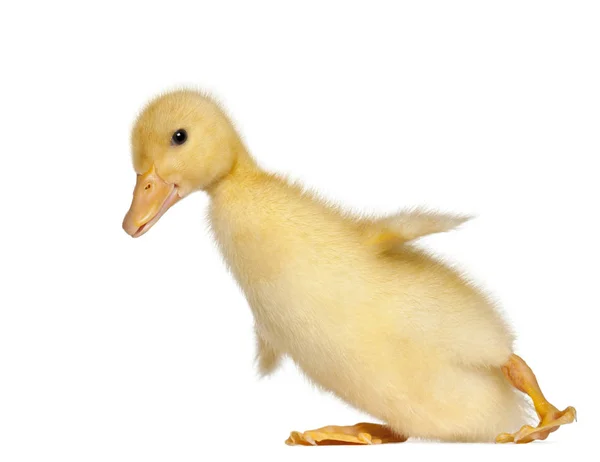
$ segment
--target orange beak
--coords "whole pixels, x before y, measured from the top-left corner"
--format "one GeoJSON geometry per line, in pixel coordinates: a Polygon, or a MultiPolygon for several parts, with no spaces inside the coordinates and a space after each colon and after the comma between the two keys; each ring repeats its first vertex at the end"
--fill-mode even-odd
{"type": "Polygon", "coordinates": [[[135,238],[141,236],[151,228],[170,207],[180,200],[176,185],[167,183],[158,175],[153,164],[151,169],[142,175],[138,174],[133,196],[132,204],[123,221],[123,229],[131,236],[135,238]]]}

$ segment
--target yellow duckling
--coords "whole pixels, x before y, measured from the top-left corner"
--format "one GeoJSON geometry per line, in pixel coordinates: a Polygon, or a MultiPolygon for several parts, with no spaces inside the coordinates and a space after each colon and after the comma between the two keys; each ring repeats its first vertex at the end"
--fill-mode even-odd
{"type": "Polygon", "coordinates": [[[184,90],[161,95],[147,106],[135,124],[132,136],[133,162],[137,177],[133,200],[122,227],[134,238],[143,235],[175,202],[195,191],[205,190],[211,198],[209,218],[212,230],[225,260],[245,294],[254,315],[260,372],[270,374],[283,356],[290,356],[312,381],[386,424],[359,424],[352,426],[331,426],[304,432],[292,432],[286,443],[309,445],[352,443],[367,444],[405,441],[409,437],[456,441],[491,441],[524,443],[545,438],[563,424],[574,422],[576,414],[573,406],[560,411],[545,399],[529,366],[513,352],[513,335],[492,303],[459,274],[411,245],[410,241],[428,234],[451,230],[466,218],[415,211],[377,219],[354,217],[330,205],[279,176],[263,171],[249,154],[226,115],[213,100],[197,92],[184,90]],[[525,425],[528,404],[523,393],[529,395],[541,422],[535,427],[525,425]]]}

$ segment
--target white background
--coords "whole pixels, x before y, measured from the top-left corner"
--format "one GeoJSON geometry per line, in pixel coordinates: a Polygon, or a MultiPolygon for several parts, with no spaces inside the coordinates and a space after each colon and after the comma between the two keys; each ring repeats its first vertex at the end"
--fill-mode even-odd
{"type": "Polygon", "coordinates": [[[600,16],[597,2],[538,1],[470,2],[200,2],[115,2],[10,2],[0,10],[1,84],[0,184],[2,201],[0,253],[0,459],[4,461],[175,461],[243,459],[327,460],[532,459],[558,460],[594,451],[598,414],[596,369],[598,362],[598,156],[600,152],[600,16]],[[206,196],[197,193],[172,209],[145,237],[134,241],[120,229],[135,181],[129,158],[129,130],[139,108],[156,93],[186,83],[212,91],[223,101],[256,158],[268,169],[288,173],[352,209],[385,212],[416,204],[479,216],[458,232],[427,238],[422,244],[463,267],[499,300],[519,335],[517,350],[533,367],[547,395],[559,406],[576,405],[580,421],[553,434],[548,442],[524,446],[472,445],[415,442],[370,448],[290,448],[282,444],[289,432],[331,424],[350,424],[369,418],[312,388],[290,363],[269,380],[256,379],[251,314],[205,231],[206,196]]]}

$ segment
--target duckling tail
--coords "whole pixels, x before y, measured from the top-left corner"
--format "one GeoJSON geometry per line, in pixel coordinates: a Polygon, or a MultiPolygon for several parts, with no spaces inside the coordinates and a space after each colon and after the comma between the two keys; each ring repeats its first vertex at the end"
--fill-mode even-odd
{"type": "Polygon", "coordinates": [[[433,212],[422,210],[415,210],[411,211],[405,211],[392,215],[373,220],[367,222],[365,228],[365,234],[367,243],[371,245],[376,245],[382,250],[390,250],[397,246],[424,236],[431,234],[449,231],[457,227],[472,218],[471,216],[453,215],[433,212]]]}

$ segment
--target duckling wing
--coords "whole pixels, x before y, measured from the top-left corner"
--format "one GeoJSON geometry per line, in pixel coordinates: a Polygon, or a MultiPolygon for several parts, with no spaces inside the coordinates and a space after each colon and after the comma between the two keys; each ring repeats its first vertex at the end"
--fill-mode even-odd
{"type": "Polygon", "coordinates": [[[273,373],[279,366],[283,355],[275,349],[261,333],[259,328],[255,325],[255,330],[257,345],[256,358],[259,374],[264,377],[273,373]]]}
{"type": "Polygon", "coordinates": [[[423,210],[414,210],[412,211],[405,211],[392,215],[369,221],[363,224],[366,240],[369,244],[378,246],[383,250],[391,250],[396,246],[430,234],[444,232],[451,230],[473,218],[469,216],[456,215],[432,212],[423,210]]]}

